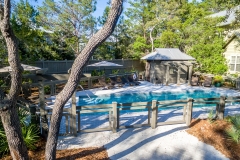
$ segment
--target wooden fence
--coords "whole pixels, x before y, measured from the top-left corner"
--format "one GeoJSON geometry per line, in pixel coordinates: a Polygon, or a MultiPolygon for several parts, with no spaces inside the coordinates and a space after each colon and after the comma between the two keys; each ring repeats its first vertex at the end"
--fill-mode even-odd
{"type": "MultiPolygon", "coordinates": [[[[154,129],[155,128],[160,125],[170,124],[185,123],[189,127],[192,117],[192,109],[194,106],[213,105],[216,107],[216,116],[213,118],[223,119],[224,117],[225,103],[231,103],[240,102],[240,97],[229,97],[227,98],[223,96],[219,98],[189,99],[184,100],[158,101],[155,100],[148,102],[118,103],[114,101],[112,104],[90,105],[78,105],[76,102],[76,94],[73,94],[71,108],[64,108],[63,113],[64,118],[65,116],[65,123],[66,129],[64,135],[77,135],[77,133],[86,132],[102,131],[107,130],[112,130],[114,133],[123,128],[141,127],[148,126],[154,129]],[[109,123],[108,127],[104,128],[86,129],[81,129],[81,114],[90,113],[97,113],[100,112],[107,112],[109,119],[109,123]],[[148,116],[147,123],[131,125],[129,126],[124,125],[120,125],[120,111],[124,111],[122,110],[130,112],[140,110],[147,110],[148,116]],[[157,122],[157,117],[159,109],[168,107],[183,107],[182,120],[175,121],[161,122],[157,122]]],[[[49,85],[51,86],[51,95],[55,95],[56,91],[55,85],[61,83],[66,83],[66,81],[51,81],[49,82],[42,82],[30,85],[39,88],[39,105],[27,105],[30,111],[32,116],[32,121],[36,123],[40,123],[41,128],[41,132],[43,136],[47,137],[48,131],[48,127],[49,119],[51,119],[52,107],[46,107],[46,98],[44,94],[44,86],[49,85]]],[[[91,81],[100,77],[87,77],[82,79],[88,81],[88,87],[91,88],[92,86],[91,81]]]]}
{"type": "MultiPolygon", "coordinates": [[[[155,100],[148,102],[144,102],[122,103],[112,102],[112,104],[87,105],[80,106],[76,102],[75,93],[72,98],[72,104],[70,108],[65,108],[63,112],[65,113],[63,115],[65,118],[66,133],[60,135],[72,135],[77,136],[77,133],[85,132],[89,132],[102,131],[110,130],[115,133],[120,129],[127,128],[133,128],[144,127],[148,126],[154,129],[158,126],[162,125],[171,124],[179,124],[184,123],[188,126],[190,125],[192,118],[192,112],[193,107],[199,105],[214,104],[216,107],[216,115],[213,119],[223,119],[224,117],[225,103],[234,102],[240,102],[240,97],[229,97],[227,98],[222,96],[219,98],[214,98],[194,99],[190,98],[186,100],[155,101],[155,100]],[[109,120],[109,126],[104,128],[86,129],[81,129],[81,114],[90,113],[97,113],[99,112],[108,112],[109,120]],[[124,125],[120,126],[120,111],[124,111],[122,110],[126,111],[131,112],[139,110],[146,110],[148,113],[148,118],[147,123],[131,125],[129,126],[124,125]],[[183,109],[182,116],[182,120],[162,122],[158,122],[157,118],[159,109],[165,107],[178,107],[176,108],[182,107],[183,109]]],[[[47,116],[49,119],[51,118],[52,108],[45,108],[40,112],[41,120],[42,134],[47,136],[48,127],[47,116]]],[[[41,105],[40,108],[41,111],[41,105]]]]}
{"type": "MultiPolygon", "coordinates": [[[[124,66],[116,67],[110,67],[112,66],[106,67],[88,67],[86,66],[95,63],[100,62],[100,60],[90,60],[86,65],[83,70],[83,73],[90,73],[94,70],[102,70],[104,69],[106,74],[110,74],[114,71],[112,70],[118,70],[122,73],[127,70],[127,71],[134,70],[132,69],[140,71],[144,70],[144,63],[143,63],[139,60],[119,59],[115,59],[113,60],[107,60],[107,61],[121,65],[123,65],[124,66]]],[[[74,61],[72,60],[65,60],[61,61],[36,61],[34,65],[41,68],[48,68],[46,74],[59,74],[68,73],[68,71],[71,67],[74,61]]]]}

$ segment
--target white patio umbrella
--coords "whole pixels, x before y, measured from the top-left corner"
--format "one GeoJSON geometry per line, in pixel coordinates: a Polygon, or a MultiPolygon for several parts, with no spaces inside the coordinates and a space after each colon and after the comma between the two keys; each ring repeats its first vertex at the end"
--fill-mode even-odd
{"type": "MultiPolygon", "coordinates": [[[[100,69],[100,67],[120,67],[124,65],[121,65],[114,63],[106,61],[102,61],[100,62],[94,63],[86,66],[91,67],[99,67],[99,71],[100,69]]],[[[105,71],[105,68],[104,69],[105,71]]]]}
{"type": "MultiPolygon", "coordinates": [[[[38,67],[22,64],[20,65],[23,67],[24,71],[35,71],[43,69],[38,67]]],[[[0,68],[0,72],[2,73],[11,72],[12,70],[11,66],[7,66],[7,67],[0,68]]]]}
{"type": "Polygon", "coordinates": [[[102,61],[100,62],[94,63],[87,66],[100,67],[104,67],[111,66],[109,67],[113,66],[114,68],[114,66],[118,67],[119,66],[124,66],[122,65],[121,65],[114,63],[106,61],[102,61]]]}

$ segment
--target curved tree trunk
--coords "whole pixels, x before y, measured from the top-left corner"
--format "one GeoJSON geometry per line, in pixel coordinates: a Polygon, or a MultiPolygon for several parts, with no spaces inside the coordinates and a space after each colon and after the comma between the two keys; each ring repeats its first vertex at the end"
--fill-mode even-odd
{"type": "Polygon", "coordinates": [[[85,65],[92,55],[98,46],[110,36],[113,31],[115,26],[122,11],[122,6],[123,0],[112,0],[111,7],[107,21],[101,30],[100,30],[94,35],[91,38],[85,47],[75,60],[71,69],[71,72],[68,81],[65,86],[63,90],[56,96],[56,100],[54,105],[51,119],[51,123],[49,131],[49,133],[47,141],[45,155],[47,160],[57,159],[56,158],[56,148],[59,131],[61,119],[62,117],[63,108],[65,104],[71,97],[77,87],[78,84],[80,79],[80,75],[82,74],[82,70],[85,65]]]}
{"type": "Polygon", "coordinates": [[[11,86],[10,91],[7,97],[7,100],[0,101],[0,114],[1,118],[6,134],[11,155],[13,159],[28,159],[28,156],[27,149],[24,143],[22,136],[21,128],[18,115],[18,109],[16,105],[17,99],[19,95],[21,85],[22,81],[22,74],[23,68],[21,67],[19,58],[18,53],[18,45],[17,40],[10,26],[10,0],[5,0],[4,3],[4,8],[1,8],[1,12],[0,16],[1,16],[0,26],[2,34],[6,42],[8,51],[8,60],[10,65],[12,69],[11,76],[11,86]]]}

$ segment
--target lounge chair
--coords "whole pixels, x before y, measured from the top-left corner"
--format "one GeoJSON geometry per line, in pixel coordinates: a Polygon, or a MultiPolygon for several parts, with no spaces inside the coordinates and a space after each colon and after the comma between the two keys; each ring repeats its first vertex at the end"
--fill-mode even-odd
{"type": "Polygon", "coordinates": [[[124,85],[122,83],[117,81],[117,77],[115,76],[111,76],[109,77],[112,85],[116,85],[118,87],[122,87],[124,85]]]}
{"type": "Polygon", "coordinates": [[[133,84],[135,85],[139,85],[141,83],[139,82],[134,80],[133,76],[135,75],[133,74],[129,75],[127,75],[128,81],[133,84]]]}
{"type": "Polygon", "coordinates": [[[107,84],[104,77],[98,79],[99,83],[99,84],[103,86],[103,89],[113,89],[114,87],[115,86],[111,84],[107,84]]]}
{"type": "Polygon", "coordinates": [[[192,76],[191,83],[192,86],[198,86],[199,84],[199,76],[192,76]]]}
{"type": "Polygon", "coordinates": [[[123,75],[121,76],[120,77],[121,81],[123,85],[132,85],[134,84],[130,83],[128,79],[123,75]]]}
{"type": "Polygon", "coordinates": [[[205,87],[211,87],[212,83],[213,77],[208,77],[206,76],[204,80],[203,85],[205,87]]]}

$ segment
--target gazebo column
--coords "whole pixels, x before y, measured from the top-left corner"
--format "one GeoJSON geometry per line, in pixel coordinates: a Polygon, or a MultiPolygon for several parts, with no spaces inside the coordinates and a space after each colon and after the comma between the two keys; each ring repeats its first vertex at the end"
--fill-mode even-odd
{"type": "Polygon", "coordinates": [[[166,75],[166,86],[168,86],[169,78],[169,65],[167,64],[168,65],[164,65],[166,66],[166,70],[165,75],[166,73],[165,77],[166,75]]]}
{"type": "Polygon", "coordinates": [[[193,65],[188,66],[189,70],[188,71],[188,85],[191,85],[192,75],[193,65]]]}
{"type": "Polygon", "coordinates": [[[180,77],[181,65],[178,66],[177,77],[177,85],[180,85],[180,77]]]}

